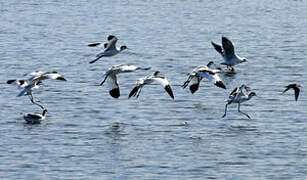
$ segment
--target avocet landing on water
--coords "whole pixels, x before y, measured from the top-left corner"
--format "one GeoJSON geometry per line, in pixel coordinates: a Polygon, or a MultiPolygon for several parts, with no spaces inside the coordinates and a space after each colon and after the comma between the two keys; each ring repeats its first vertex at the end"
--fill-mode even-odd
{"type": "Polygon", "coordinates": [[[250,119],[251,119],[249,115],[241,111],[240,110],[240,104],[251,99],[254,96],[256,96],[256,93],[254,92],[250,92],[249,94],[249,87],[248,87],[244,84],[240,86],[242,87],[236,88],[230,93],[229,98],[227,101],[227,104],[225,106],[225,112],[223,116],[221,117],[225,117],[226,116],[227,108],[228,105],[234,103],[238,103],[238,112],[239,112],[245,115],[250,119]]]}
{"type": "Polygon", "coordinates": [[[18,88],[22,88],[23,89],[17,96],[17,97],[25,95],[30,95],[32,98],[33,100],[33,96],[32,91],[39,88],[40,87],[39,85],[41,84],[43,80],[49,79],[53,79],[57,80],[66,81],[66,79],[55,71],[50,72],[36,71],[35,71],[28,74],[26,74],[30,76],[31,77],[26,80],[15,80],[17,79],[8,80],[7,83],[10,84],[16,85],[18,88]]]}
{"type": "Polygon", "coordinates": [[[31,114],[29,113],[24,115],[24,118],[27,123],[32,124],[38,124],[46,118],[47,113],[47,109],[46,109],[41,105],[37,103],[32,99],[31,100],[32,103],[37,105],[42,108],[43,112],[42,110],[42,114],[31,114]]]}
{"type": "Polygon", "coordinates": [[[217,73],[221,71],[218,69],[211,69],[210,66],[212,66],[214,64],[211,60],[207,65],[208,66],[199,66],[192,70],[193,71],[189,73],[189,76],[187,80],[182,86],[184,88],[186,88],[192,80],[192,85],[190,85],[190,90],[192,94],[196,92],[198,90],[200,82],[203,79],[201,78],[205,78],[209,80],[215,84],[216,86],[221,88],[226,89],[226,87],[222,81],[221,80],[217,73]]]}
{"type": "Polygon", "coordinates": [[[299,84],[290,84],[284,87],[287,88],[281,93],[283,94],[289,90],[289,89],[293,89],[295,94],[294,93],[295,97],[296,102],[297,101],[299,96],[300,91],[299,87],[301,87],[301,85],[299,84]]]}
{"type": "Polygon", "coordinates": [[[157,71],[152,74],[145,77],[141,78],[137,80],[136,85],[132,90],[129,95],[129,98],[133,96],[134,97],[138,98],[138,97],[141,92],[142,88],[146,85],[150,84],[155,83],[155,82],[160,84],[164,87],[165,91],[169,94],[172,99],[174,99],[174,96],[170,85],[167,79],[163,76],[159,76],[160,71],[157,71]]]}
{"type": "MultiPolygon", "coordinates": [[[[94,63],[98,60],[103,57],[108,57],[113,56],[117,54],[126,49],[128,49],[127,46],[122,46],[119,48],[116,47],[116,43],[118,39],[118,38],[113,35],[109,35],[107,39],[108,41],[108,43],[104,43],[103,46],[103,52],[97,54],[95,59],[89,62],[90,64],[94,63]]],[[[101,46],[102,43],[94,43],[87,45],[90,47],[101,46]]]]}
{"type": "Polygon", "coordinates": [[[222,37],[222,46],[219,45],[212,42],[211,43],[215,49],[219,54],[221,54],[224,59],[224,62],[220,64],[225,65],[227,65],[226,66],[232,70],[230,71],[234,71],[234,68],[231,66],[233,66],[240,63],[248,61],[247,60],[247,59],[243,57],[236,55],[233,44],[228,38],[224,37],[222,37]]]}
{"type": "Polygon", "coordinates": [[[122,73],[135,72],[133,71],[140,70],[149,70],[150,68],[151,67],[145,68],[144,68],[132,65],[126,65],[122,64],[120,65],[113,66],[103,75],[105,76],[103,81],[102,81],[100,85],[103,85],[107,78],[108,79],[109,79],[111,83],[111,89],[109,90],[109,94],[114,98],[118,98],[120,95],[119,84],[118,86],[117,76],[115,75],[122,73]]]}

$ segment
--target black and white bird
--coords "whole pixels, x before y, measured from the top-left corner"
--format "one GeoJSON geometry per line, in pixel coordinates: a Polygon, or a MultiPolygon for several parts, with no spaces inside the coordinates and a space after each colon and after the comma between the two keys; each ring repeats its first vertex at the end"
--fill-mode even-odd
{"type": "Polygon", "coordinates": [[[32,124],[38,124],[46,118],[47,113],[47,109],[46,109],[41,105],[36,102],[32,99],[31,100],[32,103],[37,105],[42,108],[43,112],[42,110],[42,114],[31,114],[29,113],[24,115],[24,118],[27,123],[32,124]]]}
{"type": "MultiPolygon", "coordinates": [[[[108,57],[113,56],[117,54],[126,49],[128,49],[127,46],[122,46],[119,48],[116,47],[116,43],[118,40],[118,38],[117,37],[113,35],[109,35],[107,39],[108,41],[108,42],[103,44],[103,51],[98,54],[97,54],[95,59],[89,62],[90,64],[94,63],[98,60],[103,57],[108,57]]],[[[94,43],[87,45],[90,47],[101,46],[102,43],[94,43]]]]}
{"type": "Polygon", "coordinates": [[[145,77],[141,78],[137,80],[136,85],[129,94],[129,98],[133,96],[134,97],[138,98],[138,97],[141,92],[142,88],[146,85],[154,83],[158,83],[162,85],[167,93],[169,94],[172,99],[174,99],[174,97],[170,84],[166,78],[167,77],[161,76],[158,74],[161,72],[157,71],[152,74],[145,77]]]}
{"type": "Polygon", "coordinates": [[[107,79],[109,79],[111,84],[110,88],[109,93],[113,98],[117,98],[120,96],[120,92],[117,78],[117,74],[124,73],[133,72],[137,70],[149,70],[150,68],[151,67],[144,68],[132,65],[119,64],[121,65],[116,65],[111,67],[108,71],[105,72],[103,81],[102,81],[100,85],[103,85],[107,79]]]}
{"type": "Polygon", "coordinates": [[[194,69],[188,74],[189,76],[188,78],[182,86],[184,88],[186,88],[192,80],[192,84],[190,86],[190,90],[192,94],[196,92],[198,90],[200,82],[203,78],[205,78],[212,82],[218,87],[225,89],[226,89],[226,87],[220,78],[217,73],[221,71],[218,69],[211,69],[210,66],[212,66],[214,64],[211,60],[206,66],[199,66],[194,69]]]}
{"type": "Polygon", "coordinates": [[[296,83],[294,84],[290,84],[284,87],[287,88],[281,93],[283,94],[289,90],[289,89],[293,89],[294,91],[295,99],[297,102],[299,95],[300,91],[299,87],[301,87],[301,85],[296,83]]]}
{"type": "Polygon", "coordinates": [[[219,54],[221,54],[224,59],[224,62],[220,64],[225,65],[227,65],[226,66],[232,70],[230,71],[234,71],[234,68],[231,66],[233,66],[240,63],[248,61],[247,60],[247,59],[243,57],[238,56],[235,52],[233,44],[228,38],[224,37],[222,37],[222,46],[219,45],[212,42],[211,43],[215,49],[219,54]]]}
{"type": "Polygon", "coordinates": [[[221,117],[225,117],[226,116],[227,108],[228,105],[234,103],[238,103],[238,112],[239,112],[245,115],[250,119],[251,119],[249,115],[241,111],[240,110],[240,104],[251,99],[254,96],[256,96],[256,93],[254,92],[250,92],[249,94],[249,90],[250,88],[243,84],[239,88],[235,88],[230,94],[228,100],[226,100],[225,111],[224,115],[221,117]]]}
{"type": "Polygon", "coordinates": [[[33,100],[33,96],[32,91],[39,88],[40,86],[38,85],[42,84],[43,79],[44,80],[51,79],[63,81],[66,81],[66,79],[58,73],[56,71],[48,72],[39,71],[35,71],[28,74],[25,74],[30,76],[31,77],[26,80],[15,80],[17,79],[8,80],[7,83],[10,84],[16,85],[17,87],[22,89],[22,91],[16,96],[19,97],[25,95],[30,95],[32,98],[33,100]]]}

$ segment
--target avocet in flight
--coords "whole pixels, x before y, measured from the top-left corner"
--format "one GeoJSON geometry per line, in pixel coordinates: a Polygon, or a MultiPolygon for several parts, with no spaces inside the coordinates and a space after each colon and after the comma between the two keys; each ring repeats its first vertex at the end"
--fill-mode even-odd
{"type": "Polygon", "coordinates": [[[216,86],[221,88],[226,89],[226,87],[220,78],[217,73],[221,71],[218,69],[211,69],[210,66],[212,66],[214,64],[211,60],[206,66],[199,66],[192,70],[189,74],[189,76],[187,80],[182,86],[184,88],[186,88],[192,80],[192,84],[190,86],[190,90],[192,94],[196,92],[198,90],[200,82],[203,78],[205,78],[209,80],[215,84],[216,86]]]}
{"type": "MultiPolygon", "coordinates": [[[[104,43],[103,47],[103,51],[98,54],[97,54],[95,59],[89,62],[90,64],[94,63],[98,60],[103,57],[108,57],[113,56],[117,54],[126,49],[128,49],[126,45],[122,46],[119,48],[116,47],[116,43],[118,39],[117,37],[113,35],[109,35],[107,39],[108,41],[108,43],[104,43]]],[[[90,47],[101,46],[102,43],[94,43],[87,45],[90,47]]]]}
{"type": "Polygon", "coordinates": [[[66,79],[58,73],[56,71],[48,72],[39,71],[35,71],[28,74],[28,75],[32,76],[29,79],[25,80],[18,80],[14,79],[10,80],[7,81],[8,84],[13,84],[17,86],[18,87],[24,89],[16,96],[19,97],[25,95],[30,95],[33,100],[33,96],[32,91],[39,88],[41,86],[39,86],[42,82],[44,80],[49,79],[53,79],[57,80],[66,81],[66,79]]]}
{"type": "Polygon", "coordinates": [[[174,97],[170,84],[166,78],[167,77],[161,76],[158,74],[161,72],[157,71],[152,74],[145,77],[141,78],[137,80],[136,85],[132,90],[129,95],[129,98],[133,96],[134,97],[138,98],[138,97],[141,92],[142,88],[146,85],[154,83],[158,83],[162,85],[167,93],[168,93],[171,98],[174,99],[174,97]]]}
{"type": "Polygon", "coordinates": [[[105,72],[103,81],[102,81],[100,85],[103,85],[107,79],[109,79],[111,83],[111,87],[109,91],[109,93],[113,98],[117,98],[120,96],[120,92],[117,78],[117,74],[124,73],[133,72],[137,70],[149,70],[150,68],[151,67],[146,68],[138,67],[139,66],[120,64],[122,65],[117,65],[113,66],[107,71],[105,72]]]}

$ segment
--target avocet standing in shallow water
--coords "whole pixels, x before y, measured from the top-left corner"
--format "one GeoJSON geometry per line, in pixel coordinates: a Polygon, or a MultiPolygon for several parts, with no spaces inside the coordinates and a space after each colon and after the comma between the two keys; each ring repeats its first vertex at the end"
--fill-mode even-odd
{"type": "Polygon", "coordinates": [[[129,95],[129,98],[133,96],[134,97],[138,98],[138,97],[141,92],[142,88],[146,85],[151,84],[155,82],[160,84],[164,87],[165,91],[169,94],[172,99],[174,99],[174,96],[170,85],[166,77],[158,75],[161,72],[157,71],[152,74],[145,77],[141,78],[137,80],[136,85],[132,90],[129,95]]]}
{"type": "MultiPolygon", "coordinates": [[[[108,41],[108,43],[104,43],[103,48],[103,52],[97,54],[95,59],[89,62],[90,64],[94,63],[98,60],[103,57],[108,57],[113,56],[117,54],[126,49],[128,49],[127,46],[122,46],[119,48],[116,47],[116,43],[118,39],[117,37],[113,35],[109,35],[107,39],[108,41]]],[[[93,43],[88,45],[90,47],[100,46],[102,44],[100,43],[93,43]]]]}
{"type": "Polygon", "coordinates": [[[238,112],[239,112],[245,115],[250,119],[251,119],[249,115],[241,111],[240,110],[240,103],[242,103],[249,100],[254,96],[256,96],[256,93],[254,92],[250,92],[249,94],[249,87],[248,87],[244,84],[240,86],[242,87],[236,88],[230,93],[229,98],[227,101],[227,104],[225,106],[225,112],[223,116],[221,117],[225,117],[226,116],[227,108],[228,105],[234,103],[238,103],[238,112]]]}
{"type": "Polygon", "coordinates": [[[192,80],[192,84],[190,86],[190,90],[192,94],[196,92],[198,90],[200,82],[203,79],[201,78],[205,78],[213,82],[216,86],[221,88],[226,89],[226,87],[222,81],[221,80],[217,73],[221,71],[217,69],[211,69],[210,66],[212,66],[214,64],[211,60],[206,66],[199,66],[192,70],[193,71],[189,73],[189,76],[187,80],[182,86],[184,88],[186,88],[192,80]]]}
{"type": "Polygon", "coordinates": [[[150,68],[151,67],[145,68],[144,68],[132,65],[126,65],[122,64],[120,65],[116,65],[111,67],[104,75],[105,76],[103,80],[100,85],[103,85],[107,78],[108,79],[109,79],[111,83],[111,87],[109,91],[109,93],[113,98],[117,98],[120,96],[120,92],[117,78],[116,74],[124,73],[133,72],[137,70],[149,70],[150,68]]]}
{"type": "Polygon", "coordinates": [[[240,63],[248,61],[247,60],[247,59],[243,57],[236,55],[233,44],[232,43],[228,38],[224,37],[222,37],[222,46],[219,45],[212,42],[211,43],[217,52],[224,58],[224,62],[220,64],[228,66],[226,67],[229,68],[230,68],[232,72],[234,72],[234,68],[231,66],[233,66],[240,63]]]}

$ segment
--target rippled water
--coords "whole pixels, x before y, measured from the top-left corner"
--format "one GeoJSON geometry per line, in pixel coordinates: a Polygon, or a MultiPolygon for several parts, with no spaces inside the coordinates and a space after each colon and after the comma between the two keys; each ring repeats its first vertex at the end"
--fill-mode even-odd
{"type": "Polygon", "coordinates": [[[1,63],[0,76],[1,101],[0,126],[1,137],[0,146],[0,179],[307,179],[307,155],[306,94],[303,86],[298,102],[295,103],[292,90],[281,96],[283,86],[295,82],[307,86],[306,62],[307,4],[305,0],[291,1],[207,1],[128,1],[59,1],[53,0],[45,1],[31,0],[26,2],[12,1],[0,1],[0,59],[1,63]],[[222,35],[229,37],[235,43],[238,54],[248,58],[249,62],[236,66],[237,74],[231,76],[221,75],[228,88],[226,91],[216,87],[204,80],[200,90],[193,95],[179,86],[187,79],[186,73],[198,65],[205,64],[211,60],[218,63],[223,60],[210,44],[211,41],[219,42],[222,35]],[[98,86],[102,79],[102,73],[111,66],[122,63],[128,63],[143,66],[149,66],[167,76],[173,87],[175,98],[173,102],[160,86],[149,86],[144,88],[139,99],[127,99],[128,94],[132,88],[135,80],[152,72],[138,72],[119,75],[122,96],[118,99],[114,99],[109,96],[107,88],[98,86]],[[36,94],[49,111],[45,122],[39,125],[25,125],[21,113],[41,112],[38,108],[30,103],[27,97],[15,97],[19,91],[5,83],[7,79],[19,77],[34,70],[55,70],[64,75],[68,82],[48,81],[36,94]],[[119,36],[118,45],[126,45],[131,49],[111,58],[104,58],[94,64],[87,64],[99,50],[87,47],[88,43],[103,41],[110,33],[119,36]],[[253,120],[248,120],[244,115],[237,113],[237,105],[230,106],[226,118],[222,118],[225,100],[232,89],[244,83],[248,84],[259,96],[241,105],[241,110],[249,114],[253,120]]]}

